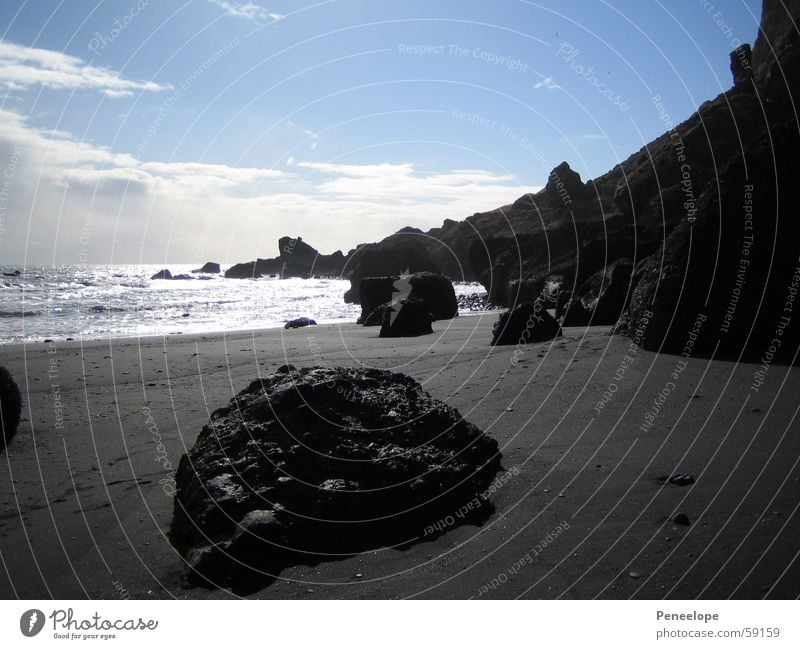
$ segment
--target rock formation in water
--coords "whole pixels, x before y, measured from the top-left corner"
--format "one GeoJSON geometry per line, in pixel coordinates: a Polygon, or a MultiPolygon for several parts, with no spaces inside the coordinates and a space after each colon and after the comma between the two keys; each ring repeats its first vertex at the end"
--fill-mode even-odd
{"type": "Polygon", "coordinates": [[[229,586],[243,592],[259,589],[288,565],[315,563],[382,547],[414,543],[431,530],[469,521],[455,514],[485,509],[483,496],[501,466],[498,445],[449,406],[432,398],[411,377],[382,370],[357,368],[295,368],[287,366],[238,393],[229,406],[215,411],[190,451],[181,458],[176,477],[177,491],[169,538],[186,560],[186,581],[188,585],[229,586]]]}
{"type": "Polygon", "coordinates": [[[330,255],[321,254],[300,237],[294,238],[286,236],[279,239],[278,244],[278,257],[269,259],[263,259],[235,264],[225,272],[225,277],[229,278],[246,279],[273,275],[284,278],[296,277],[305,278],[318,276],[333,277],[341,277],[346,263],[346,258],[340,250],[330,255]]]}
{"type": "Polygon", "coordinates": [[[219,263],[213,262],[206,262],[202,267],[198,269],[192,270],[193,273],[197,273],[218,274],[221,272],[221,267],[219,263]]]}

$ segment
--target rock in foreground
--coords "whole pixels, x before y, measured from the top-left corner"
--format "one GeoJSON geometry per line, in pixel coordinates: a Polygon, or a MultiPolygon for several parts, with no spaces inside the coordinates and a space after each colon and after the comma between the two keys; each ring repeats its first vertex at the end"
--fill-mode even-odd
{"type": "Polygon", "coordinates": [[[176,476],[177,488],[170,540],[187,560],[186,584],[230,586],[239,591],[256,590],[289,565],[314,563],[380,547],[414,542],[425,533],[425,528],[444,519],[464,522],[453,515],[487,489],[500,467],[499,445],[451,408],[429,396],[413,378],[383,370],[354,368],[287,368],[252,384],[234,398],[229,406],[216,411],[190,451],[181,460],[176,476]]]}
{"type": "Polygon", "coordinates": [[[493,334],[492,345],[523,345],[530,342],[540,342],[553,339],[561,335],[561,328],[558,323],[547,311],[541,301],[524,303],[513,309],[503,312],[498,318],[493,328],[493,334]]]}
{"type": "Polygon", "coordinates": [[[4,448],[15,434],[19,423],[21,412],[21,396],[18,387],[9,372],[5,367],[0,367],[0,451],[4,448]]]}

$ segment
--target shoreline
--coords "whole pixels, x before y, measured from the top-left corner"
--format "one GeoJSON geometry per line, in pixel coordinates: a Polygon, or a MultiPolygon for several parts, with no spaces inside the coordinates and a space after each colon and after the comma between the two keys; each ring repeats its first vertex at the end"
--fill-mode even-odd
{"type": "MultiPolygon", "coordinates": [[[[247,333],[254,337],[270,332],[284,330],[284,324],[250,329],[211,330],[199,332],[182,332],[159,334],[149,334],[141,336],[124,335],[101,338],[75,338],[71,340],[53,338],[52,342],[58,345],[81,343],[87,345],[122,341],[126,342],[141,341],[144,345],[165,339],[191,338],[228,337],[239,337],[243,334],[247,333]]],[[[341,327],[348,326],[360,327],[364,326],[356,324],[352,319],[331,321],[321,320],[315,325],[299,328],[304,330],[311,331],[315,328],[335,326],[341,327]]],[[[31,341],[0,343],[0,351],[13,348],[31,347],[37,345],[50,345],[51,343],[41,340],[31,341]]],[[[498,308],[478,311],[459,312],[458,318],[479,316],[483,314],[498,314],[506,309],[498,308]]],[[[366,327],[377,331],[380,327],[366,327]]]]}
{"type": "Polygon", "coordinates": [[[800,531],[800,437],[797,417],[800,368],[774,366],[759,394],[748,393],[754,365],[692,358],[646,434],[639,427],[673,370],[677,357],[640,351],[600,413],[594,410],[625,358],[631,340],[607,334],[607,328],[566,328],[562,339],[529,345],[513,365],[514,347],[490,348],[494,312],[433,323],[434,334],[417,338],[379,339],[376,327],[325,325],[294,330],[272,329],[228,335],[183,335],[68,343],[4,346],[7,365],[21,388],[24,423],[0,461],[0,545],[4,567],[0,572],[0,597],[117,598],[121,588],[133,598],[223,598],[239,596],[222,590],[181,589],[182,561],[166,539],[173,505],[168,486],[180,458],[215,411],[256,378],[275,371],[281,365],[367,365],[410,374],[433,396],[447,403],[501,444],[503,468],[512,476],[491,496],[495,511],[483,525],[456,524],[403,550],[379,549],[336,561],[285,569],[275,582],[250,596],[264,598],[655,598],[796,597],[800,568],[793,560],[800,531]],[[658,482],[660,476],[691,473],[695,483],[684,487],[658,482]],[[671,521],[679,511],[691,519],[688,527],[671,521]]]}

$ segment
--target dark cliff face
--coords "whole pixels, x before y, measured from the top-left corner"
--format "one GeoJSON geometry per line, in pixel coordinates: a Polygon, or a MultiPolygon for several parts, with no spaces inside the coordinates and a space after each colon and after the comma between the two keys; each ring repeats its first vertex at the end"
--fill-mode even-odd
{"type": "Polygon", "coordinates": [[[800,191],[796,182],[800,141],[796,107],[800,98],[800,69],[798,56],[800,37],[793,23],[800,15],[800,2],[765,1],[761,30],[753,55],[752,77],[713,102],[715,114],[723,114],[722,100],[729,102],[730,135],[737,145],[734,151],[721,135],[709,139],[714,158],[713,177],[697,183],[695,212],[668,232],[655,255],[641,261],[633,272],[631,300],[617,330],[629,333],[637,331],[645,348],[692,355],[741,357],[768,364],[775,361],[796,363],[795,353],[800,339],[800,306],[795,306],[795,296],[800,290],[800,224],[796,215],[800,191]]]}

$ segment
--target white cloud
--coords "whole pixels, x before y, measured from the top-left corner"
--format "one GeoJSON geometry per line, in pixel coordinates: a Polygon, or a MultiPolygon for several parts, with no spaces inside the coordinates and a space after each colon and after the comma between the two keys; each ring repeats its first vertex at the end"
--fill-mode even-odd
{"type": "Polygon", "coordinates": [[[560,88],[560,86],[554,82],[554,81],[551,77],[547,77],[534,85],[534,89],[538,89],[555,90],[560,88]]]}
{"type": "Polygon", "coordinates": [[[477,210],[494,208],[540,188],[521,186],[512,176],[481,170],[459,169],[442,172],[421,172],[410,163],[387,164],[340,164],[290,160],[287,170],[206,163],[147,161],[75,139],[69,133],[32,127],[25,116],[0,108],[0,175],[9,159],[16,162],[3,205],[6,209],[0,239],[0,257],[11,263],[78,263],[82,249],[89,263],[149,263],[219,261],[237,261],[277,255],[275,242],[282,235],[300,235],[323,252],[353,248],[357,243],[378,240],[406,225],[426,229],[440,225],[445,218],[461,219],[477,210]]]}
{"type": "Polygon", "coordinates": [[[23,90],[37,85],[60,90],[88,89],[100,91],[110,98],[130,97],[135,91],[155,92],[171,88],[151,81],[137,81],[124,78],[117,72],[108,68],[98,67],[87,64],[79,58],[55,51],[27,47],[7,41],[0,40],[0,84],[12,90],[23,90]]]}
{"type": "Polygon", "coordinates": [[[239,2],[232,0],[208,0],[212,4],[221,8],[230,16],[258,22],[264,22],[269,21],[276,22],[286,17],[281,14],[270,12],[258,4],[250,2],[239,2]]]}

